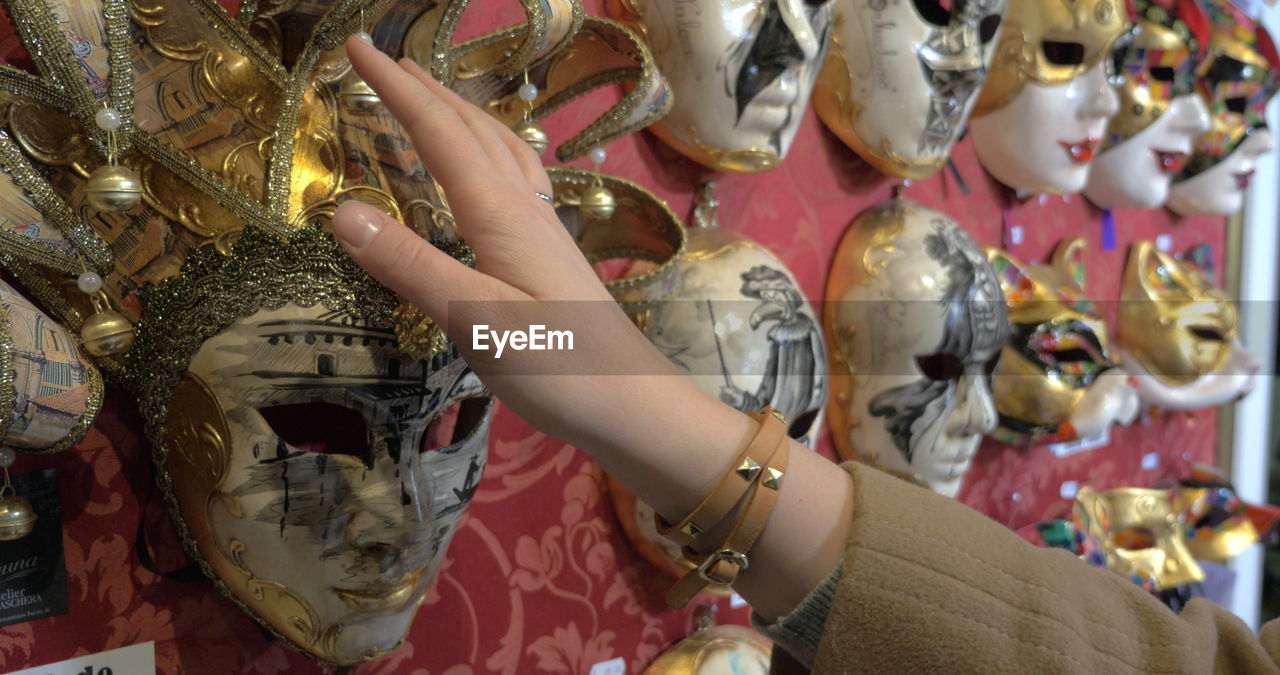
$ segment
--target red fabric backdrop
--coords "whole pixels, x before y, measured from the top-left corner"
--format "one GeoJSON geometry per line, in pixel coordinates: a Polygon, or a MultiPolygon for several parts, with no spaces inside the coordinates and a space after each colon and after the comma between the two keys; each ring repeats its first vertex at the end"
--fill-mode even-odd
{"type": "MultiPolygon", "coordinates": [[[[354,669],[358,673],[474,673],[585,672],[596,662],[622,657],[633,674],[690,631],[692,611],[668,612],[662,600],[667,582],[630,550],[608,501],[600,469],[573,448],[537,433],[500,406],[493,424],[489,466],[434,586],[405,645],[386,659],[354,669]]],[[[150,640],[157,642],[158,670],[163,673],[312,673],[326,670],[271,639],[206,582],[178,583],[147,572],[132,554],[138,520],[144,518],[162,565],[175,568],[185,563],[158,498],[147,501],[151,471],[139,418],[129,397],[113,391],[95,427],[77,447],[52,457],[21,456],[16,472],[52,466],[59,470],[70,595],[70,614],[0,629],[0,664],[11,670],[150,640]]],[[[889,197],[894,181],[878,174],[829,134],[810,110],[785,164],[761,175],[720,177],[721,222],[766,244],[791,267],[809,298],[820,299],[833,248],[847,223],[866,207],[889,197]]],[[[1174,415],[1113,430],[1111,445],[1058,460],[1045,449],[1022,450],[987,441],[970,474],[961,500],[1013,528],[1066,513],[1070,502],[1059,495],[1064,480],[1101,486],[1145,485],[1178,474],[1187,461],[1213,461],[1217,418],[1210,411],[1195,416],[1174,415]]],[[[1169,234],[1176,252],[1200,243],[1214,244],[1220,265],[1226,225],[1221,218],[1180,219],[1165,211],[1116,211],[1117,249],[1101,250],[1101,214],[1080,197],[1053,197],[1016,203],[982,171],[967,140],[954,153],[957,168],[973,192],[965,196],[952,176],[943,174],[908,185],[905,196],[949,213],[982,244],[1001,245],[1005,222],[1022,227],[1026,238],[1009,249],[1024,260],[1040,260],[1064,237],[1081,235],[1089,242],[1088,289],[1098,301],[1116,299],[1128,242],[1169,234]]],[[[642,132],[609,145],[605,171],[642,183],[670,202],[677,213],[688,217],[699,185],[714,176],[642,132]]],[[[554,141],[563,141],[586,123],[590,112],[579,106],[557,114],[547,126],[554,141]]],[[[746,623],[747,613],[718,600],[720,622],[746,623]]],[[[600,13],[600,2],[587,0],[588,11],[600,13]]]]}

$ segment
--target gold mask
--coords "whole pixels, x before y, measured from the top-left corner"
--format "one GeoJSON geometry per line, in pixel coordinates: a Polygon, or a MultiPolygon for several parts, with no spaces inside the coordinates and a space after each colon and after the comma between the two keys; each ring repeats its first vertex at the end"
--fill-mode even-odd
{"type": "Polygon", "coordinates": [[[985,85],[973,112],[977,116],[1002,108],[1015,98],[1028,81],[1048,87],[1058,86],[1074,80],[1110,54],[1113,44],[1129,25],[1123,4],[1110,0],[1011,0],[985,85]]]}
{"type": "Polygon", "coordinates": [[[1190,263],[1178,260],[1158,250],[1147,240],[1133,244],[1122,283],[1122,301],[1117,322],[1117,343],[1150,374],[1169,385],[1184,385],[1221,368],[1230,356],[1237,331],[1238,315],[1235,305],[1223,291],[1217,288],[1190,263]]]}
{"type": "MultiPolygon", "coordinates": [[[[1170,104],[1175,98],[1195,93],[1195,73],[1208,42],[1208,24],[1203,12],[1192,0],[1137,0],[1138,15],[1132,42],[1115,55],[1115,63],[1119,85],[1120,110],[1109,122],[1102,150],[1113,147],[1144,130],[1169,109],[1170,104]]],[[[1167,161],[1180,163],[1183,158],[1171,157],[1167,161]]],[[[1181,166],[1169,166],[1168,171],[1179,171],[1181,166]]]]}
{"type": "Polygon", "coordinates": [[[1121,488],[1099,493],[1085,486],[1077,495],[1077,505],[1083,509],[1084,520],[1089,532],[1103,543],[1108,569],[1143,585],[1148,581],[1155,591],[1169,590],[1185,584],[1204,581],[1204,573],[1187,548],[1183,533],[1183,524],[1166,491],[1157,489],[1121,488]]]}
{"type": "Polygon", "coordinates": [[[1072,239],[1059,246],[1050,265],[1026,264],[999,249],[986,249],[1008,304],[1011,333],[1010,344],[1004,348],[994,373],[993,392],[1001,424],[994,437],[1006,442],[1021,444],[1050,441],[1069,441],[1102,429],[1076,430],[1072,416],[1101,374],[1113,367],[1105,322],[1094,313],[1091,301],[1084,296],[1084,240],[1072,239]]]}
{"type": "Polygon", "coordinates": [[[1251,505],[1241,500],[1225,476],[1215,467],[1200,465],[1193,467],[1191,476],[1181,481],[1174,499],[1174,505],[1184,521],[1187,546],[1196,559],[1224,563],[1259,541],[1259,532],[1250,516],[1251,505]]]}

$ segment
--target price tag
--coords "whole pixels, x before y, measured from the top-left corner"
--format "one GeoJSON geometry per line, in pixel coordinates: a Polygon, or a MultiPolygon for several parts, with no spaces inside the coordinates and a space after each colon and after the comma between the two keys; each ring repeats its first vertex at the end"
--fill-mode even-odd
{"type": "Polygon", "coordinates": [[[55,663],[17,671],[9,675],[155,675],[155,642],[147,642],[126,647],[74,658],[55,663]]]}
{"type": "Polygon", "coordinates": [[[731,609],[737,609],[748,606],[747,601],[738,594],[735,593],[731,595],[729,602],[731,609]]]}
{"type": "Polygon", "coordinates": [[[1079,439],[1067,442],[1047,445],[1049,449],[1057,458],[1062,458],[1099,447],[1106,445],[1110,442],[1109,428],[1098,435],[1092,437],[1079,439]]]}
{"type": "Polygon", "coordinates": [[[626,666],[624,658],[620,657],[606,661],[600,662],[593,665],[589,671],[589,675],[626,675],[626,666]]]}

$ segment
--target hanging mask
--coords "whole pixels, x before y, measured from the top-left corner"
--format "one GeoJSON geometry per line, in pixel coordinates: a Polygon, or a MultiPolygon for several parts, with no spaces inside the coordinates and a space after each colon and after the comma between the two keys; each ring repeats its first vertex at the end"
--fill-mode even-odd
{"type": "Polygon", "coordinates": [[[985,79],[1007,0],[961,0],[946,6],[936,0],[915,0],[911,2],[879,3],[848,2],[836,5],[832,44],[814,91],[814,107],[825,124],[864,159],[885,174],[911,179],[927,177],[942,167],[963,130],[965,122],[985,79]]]}
{"type": "MultiPolygon", "coordinates": [[[[0,139],[0,248],[3,266],[63,325],[76,328],[92,361],[79,374],[52,325],[34,333],[50,356],[40,377],[88,393],[81,415],[97,407],[91,368],[136,397],[154,450],[158,481],[187,550],[216,585],[268,630],[314,659],[348,666],[384,656],[404,639],[483,471],[492,400],[436,324],[361,271],[325,229],[338,203],[354,198],[378,206],[468,265],[475,259],[458,235],[446,203],[390,113],[343,104],[348,71],[340,43],[365,22],[378,43],[399,46],[413,12],[444,12],[453,6],[399,4],[384,17],[371,11],[388,3],[265,3],[242,23],[266,41],[257,42],[213,7],[175,0],[144,21],[122,0],[9,7],[39,76],[0,68],[8,96],[0,139]],[[92,177],[105,162],[133,172],[135,204],[126,211],[102,210],[92,177]],[[61,23],[37,20],[50,8],[61,23]]],[[[43,443],[73,437],[81,424],[68,419],[43,427],[43,443]]]]}
{"type": "Polygon", "coordinates": [[[670,113],[650,127],[662,140],[682,154],[712,169],[739,173],[753,173],[775,168],[785,157],[800,125],[825,54],[832,21],[832,0],[695,0],[691,2],[645,2],[641,0],[610,0],[607,13],[634,27],[642,35],[671,88],[674,101],[670,113]]]}
{"type": "Polygon", "coordinates": [[[1171,182],[1186,166],[1195,138],[1209,129],[1210,121],[1205,102],[1196,88],[1195,73],[1207,50],[1209,34],[1207,20],[1195,0],[1137,0],[1138,15],[1132,41],[1115,56],[1115,68],[1119,81],[1120,111],[1110,120],[1098,158],[1094,161],[1084,193],[1095,206],[1106,209],[1117,207],[1152,208],[1165,203],[1171,182]]]}
{"type": "Polygon", "coordinates": [[[993,389],[1001,426],[992,436],[1003,442],[1021,445],[1068,441],[1098,436],[1114,423],[1128,424],[1137,416],[1138,400],[1122,371],[1114,367],[1105,324],[1094,312],[1091,301],[1084,296],[1084,241],[1075,238],[1060,245],[1050,265],[1026,264],[999,249],[987,249],[1008,306],[1011,338],[994,373],[993,389]]]}
{"type": "Polygon", "coordinates": [[[1276,145],[1265,121],[1265,107],[1280,87],[1280,56],[1270,35],[1264,27],[1250,18],[1228,0],[1201,2],[1212,26],[1208,57],[1198,71],[1198,89],[1208,104],[1212,127],[1195,140],[1193,155],[1171,188],[1167,206],[1181,215],[1205,214],[1230,215],[1239,211],[1259,157],[1272,151],[1276,145]]]}
{"type": "MultiPolygon", "coordinates": [[[[1259,531],[1251,517],[1250,509],[1259,510],[1241,499],[1223,473],[1214,467],[1200,465],[1194,467],[1190,476],[1181,481],[1174,497],[1174,505],[1184,522],[1187,548],[1196,559],[1224,563],[1259,542],[1259,531]]],[[[1263,508],[1272,510],[1276,508],[1268,506],[1263,508]]]]}
{"type": "Polygon", "coordinates": [[[978,159],[984,168],[997,180],[1020,193],[1074,193],[1084,188],[1089,164],[1102,137],[1107,119],[1116,112],[1117,100],[1111,84],[1109,56],[1128,25],[1126,6],[1121,0],[1084,0],[1068,3],[1055,0],[1011,0],[988,75],[969,125],[978,159]]]}
{"type": "Polygon", "coordinates": [[[1238,313],[1235,303],[1190,260],[1179,260],[1156,249],[1150,241],[1138,241],[1132,247],[1123,279],[1122,298],[1116,328],[1116,345],[1124,352],[1126,369],[1134,376],[1135,386],[1145,403],[1171,410],[1192,410],[1231,403],[1250,393],[1258,377],[1259,361],[1243,346],[1238,334],[1238,313]]]}
{"type": "Polygon", "coordinates": [[[831,394],[828,404],[829,423],[838,452],[846,459],[858,459],[917,480],[943,495],[956,495],[984,434],[995,428],[996,418],[989,378],[1008,336],[1007,314],[994,273],[974,241],[948,216],[910,201],[895,199],[862,212],[843,234],[827,283],[823,322],[831,352],[831,394]]]}
{"type": "Polygon", "coordinates": [[[1183,524],[1166,490],[1123,488],[1097,492],[1086,486],[1076,495],[1077,507],[1090,534],[1102,541],[1108,569],[1156,592],[1204,580],[1204,573],[1187,548],[1183,532],[1183,524]]]}
{"type": "MultiPolygon", "coordinates": [[[[754,412],[771,405],[787,419],[787,435],[812,449],[816,444],[827,393],[827,358],[816,315],[801,292],[793,275],[777,257],[753,240],[719,227],[714,184],[705,186],[694,215],[699,225],[689,230],[686,248],[668,272],[669,291],[658,301],[632,308],[632,318],[655,347],[707,392],[740,411],[754,412]]],[[[620,484],[609,483],[625,529],[646,558],[666,558],[676,561],[681,576],[690,565],[679,553],[680,548],[659,536],[652,525],[652,510],[632,498],[633,506],[618,501],[617,496],[627,494],[620,484]]],[[[677,221],[669,229],[681,228],[677,221]]]]}

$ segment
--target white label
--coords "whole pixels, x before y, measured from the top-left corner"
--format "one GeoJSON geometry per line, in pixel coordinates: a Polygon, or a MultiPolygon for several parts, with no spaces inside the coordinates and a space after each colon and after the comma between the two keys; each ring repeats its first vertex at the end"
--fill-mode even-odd
{"type": "Polygon", "coordinates": [[[1056,457],[1061,458],[1069,456],[1105,445],[1110,442],[1109,428],[1105,428],[1099,435],[1067,442],[1047,445],[1049,449],[1056,457]]]}
{"type": "Polygon", "coordinates": [[[737,609],[749,606],[748,605],[747,601],[738,594],[735,593],[730,596],[729,603],[731,609],[737,609]]]}
{"type": "Polygon", "coordinates": [[[626,675],[626,665],[623,657],[619,657],[610,660],[594,664],[589,671],[589,675],[626,675]]]}
{"type": "Polygon", "coordinates": [[[1024,227],[1017,225],[1015,225],[1010,228],[1009,237],[1012,245],[1018,245],[1022,244],[1025,238],[1024,227]]]}
{"type": "Polygon", "coordinates": [[[1064,481],[1060,487],[1060,497],[1067,499],[1074,499],[1078,493],[1079,487],[1079,481],[1064,481]]]}
{"type": "Polygon", "coordinates": [[[1161,234],[1156,237],[1155,242],[1157,249],[1163,252],[1167,252],[1172,249],[1173,243],[1171,235],[1167,234],[1161,234]]]}
{"type": "Polygon", "coordinates": [[[155,666],[155,642],[147,642],[121,648],[74,658],[59,662],[13,672],[9,675],[154,675],[156,671],[155,666]]]}
{"type": "Polygon", "coordinates": [[[1153,452],[1142,456],[1141,465],[1143,469],[1149,471],[1154,470],[1160,466],[1160,457],[1158,453],[1153,452]]]}

